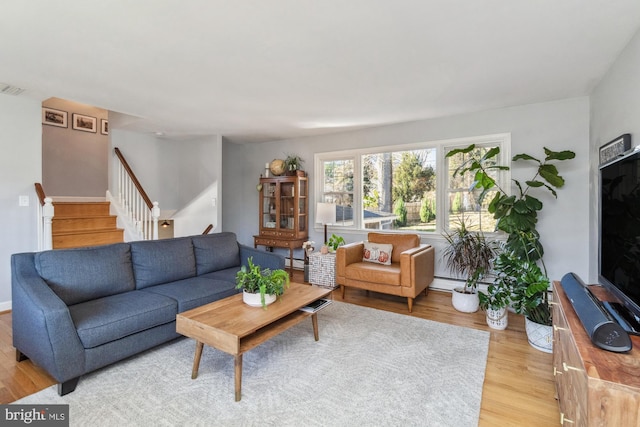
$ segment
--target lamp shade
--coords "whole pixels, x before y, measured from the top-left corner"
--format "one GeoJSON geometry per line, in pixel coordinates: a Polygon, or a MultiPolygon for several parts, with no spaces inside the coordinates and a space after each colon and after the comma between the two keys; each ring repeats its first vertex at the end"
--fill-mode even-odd
{"type": "Polygon", "coordinates": [[[325,224],[332,224],[336,222],[336,205],[329,203],[317,203],[316,210],[316,223],[325,224]]]}

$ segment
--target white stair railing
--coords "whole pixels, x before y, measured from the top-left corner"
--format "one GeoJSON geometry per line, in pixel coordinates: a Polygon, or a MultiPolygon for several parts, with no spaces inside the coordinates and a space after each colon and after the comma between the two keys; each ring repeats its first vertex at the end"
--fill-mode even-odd
{"type": "Polygon", "coordinates": [[[160,214],[160,210],[158,206],[158,201],[152,203],[124,158],[118,148],[115,148],[114,165],[114,171],[117,177],[117,187],[115,197],[125,212],[126,220],[133,224],[138,234],[139,240],[158,240],[158,221],[160,214]]]}
{"type": "Polygon", "coordinates": [[[39,202],[38,205],[38,224],[37,229],[38,251],[48,250],[52,249],[52,221],[54,214],[54,208],[51,197],[46,197],[43,187],[40,183],[35,183],[35,191],[39,202]]]}

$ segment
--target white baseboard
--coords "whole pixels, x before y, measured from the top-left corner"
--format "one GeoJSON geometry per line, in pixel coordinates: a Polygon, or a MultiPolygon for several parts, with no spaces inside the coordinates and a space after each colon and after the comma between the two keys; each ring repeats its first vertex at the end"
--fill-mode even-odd
{"type": "Polygon", "coordinates": [[[4,302],[0,302],[0,312],[6,311],[10,311],[12,308],[12,302],[10,301],[6,301],[4,302]]]}
{"type": "MultiPolygon", "coordinates": [[[[461,281],[452,279],[436,277],[430,285],[429,289],[439,290],[451,292],[455,287],[461,287],[465,284],[461,281]]],[[[479,284],[479,290],[486,292],[488,285],[484,284],[479,284]]]]}

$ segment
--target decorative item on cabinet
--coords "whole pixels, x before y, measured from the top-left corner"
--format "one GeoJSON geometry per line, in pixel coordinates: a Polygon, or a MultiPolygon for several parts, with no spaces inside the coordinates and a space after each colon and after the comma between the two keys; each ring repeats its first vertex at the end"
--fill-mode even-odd
{"type": "Polygon", "coordinates": [[[271,172],[274,176],[279,176],[286,172],[286,165],[284,160],[280,159],[274,159],[270,164],[269,168],[271,172]]]}
{"type": "Polygon", "coordinates": [[[304,177],[305,175],[304,171],[302,170],[302,166],[304,161],[301,157],[295,154],[288,154],[285,160],[285,165],[286,175],[293,176],[300,176],[304,177]]]}

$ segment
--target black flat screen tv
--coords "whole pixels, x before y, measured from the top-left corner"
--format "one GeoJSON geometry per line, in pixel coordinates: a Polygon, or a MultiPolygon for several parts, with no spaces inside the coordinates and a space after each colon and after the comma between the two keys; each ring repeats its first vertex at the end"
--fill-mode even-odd
{"type": "Polygon", "coordinates": [[[636,324],[640,321],[640,151],[636,150],[600,167],[600,231],[599,260],[599,282],[620,300],[619,313],[629,321],[636,324]]]}

